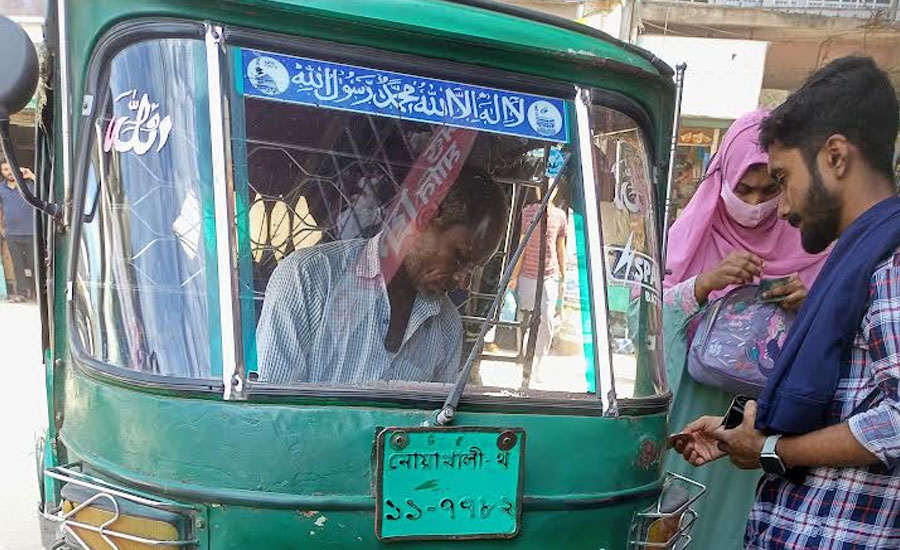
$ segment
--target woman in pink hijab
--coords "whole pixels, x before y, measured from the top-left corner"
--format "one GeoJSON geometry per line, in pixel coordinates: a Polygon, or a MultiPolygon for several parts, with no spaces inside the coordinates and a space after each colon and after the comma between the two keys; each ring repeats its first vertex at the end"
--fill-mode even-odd
{"type": "Polygon", "coordinates": [[[694,295],[699,303],[716,299],[735,285],[749,283],[758,277],[773,278],[792,276],[792,283],[776,290],[777,296],[787,296],[782,305],[789,309],[797,309],[823,264],[827,254],[811,255],[802,250],[799,231],[777,216],[780,188],[769,178],[767,169],[768,155],[758,145],[759,125],[768,112],[759,109],[741,117],[727,131],[717,154],[709,166],[705,177],[687,207],[669,231],[665,284],[667,290],[694,279],[694,295]]]}
{"type": "MultiPolygon", "coordinates": [[[[669,424],[676,431],[699,416],[724,414],[734,396],[722,390],[701,385],[691,378],[686,365],[691,336],[690,322],[706,303],[721,296],[737,285],[752,283],[762,278],[791,277],[790,283],[773,290],[771,297],[782,297],[781,305],[787,309],[799,308],[828,254],[810,255],[803,251],[799,231],[777,216],[780,188],[768,177],[767,154],[758,147],[759,125],[767,113],[761,110],[745,114],[729,128],[696,193],[669,232],[664,297],[664,333],[666,366],[669,384],[674,396],[669,424]]],[[[727,461],[714,462],[696,469],[672,451],[667,458],[666,469],[696,479],[707,486],[709,494],[696,505],[700,516],[691,533],[695,547],[734,550],[743,549],[743,535],[759,472],[732,469],[727,461]]]]}

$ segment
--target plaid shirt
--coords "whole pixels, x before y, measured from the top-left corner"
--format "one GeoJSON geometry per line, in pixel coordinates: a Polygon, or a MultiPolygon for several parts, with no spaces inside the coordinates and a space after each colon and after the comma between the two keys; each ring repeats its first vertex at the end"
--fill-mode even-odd
{"type": "Polygon", "coordinates": [[[757,497],[751,512],[745,538],[747,550],[865,550],[900,549],[900,396],[897,391],[900,384],[900,251],[877,267],[871,279],[868,310],[855,340],[848,363],[844,365],[829,416],[829,424],[847,423],[858,442],[880,459],[881,463],[870,467],[850,468],[813,468],[802,484],[793,483],[779,476],[765,475],[758,486],[757,497]],[[856,414],[852,413],[870,396],[877,396],[872,405],[856,414]]]}
{"type": "Polygon", "coordinates": [[[356,385],[395,381],[416,382],[453,382],[459,366],[462,342],[462,326],[460,316],[447,296],[428,296],[417,294],[400,349],[395,354],[386,350],[384,343],[390,321],[390,306],[378,254],[379,238],[333,242],[295,252],[280,262],[269,281],[257,331],[258,361],[261,381],[285,384],[308,383],[356,385]]]}

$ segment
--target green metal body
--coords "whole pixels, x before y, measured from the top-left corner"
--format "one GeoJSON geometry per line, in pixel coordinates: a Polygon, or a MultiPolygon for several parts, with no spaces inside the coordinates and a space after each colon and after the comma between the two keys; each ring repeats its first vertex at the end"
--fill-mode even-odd
{"type": "MultiPolygon", "coordinates": [[[[66,416],[62,434],[68,461],[81,460],[122,484],[181,501],[196,499],[208,505],[209,549],[241,549],[379,547],[374,531],[373,444],[378,426],[416,426],[423,420],[422,410],[375,407],[236,403],[168,396],[128,389],[73,372],[67,379],[66,416]]],[[[594,548],[623,549],[632,514],[652,503],[662,480],[659,460],[641,461],[647,441],[660,450],[666,431],[665,415],[613,418],[460,412],[456,425],[523,427],[528,436],[525,458],[523,530],[516,539],[505,541],[470,541],[455,543],[468,548],[594,548]]],[[[447,542],[414,542],[415,548],[447,548],[447,542]]]]}
{"type": "MultiPolygon", "coordinates": [[[[373,449],[377,429],[385,426],[418,426],[434,407],[302,397],[252,397],[247,401],[223,401],[220,390],[179,392],[170,388],[157,388],[91,370],[70,358],[66,294],[70,245],[67,232],[53,232],[47,246],[52,262],[48,288],[44,289],[51,326],[46,364],[50,426],[44,466],[81,461],[86,470],[126,488],[196,507],[195,533],[203,549],[374,548],[390,546],[421,548],[488,548],[624,550],[632,515],[655,501],[663,480],[660,458],[666,433],[666,413],[657,407],[645,415],[638,406],[615,418],[577,412],[552,414],[529,412],[527,404],[515,412],[498,412],[485,405],[477,409],[462,407],[453,423],[458,426],[521,427],[527,434],[523,488],[524,508],[521,534],[510,540],[388,543],[377,541],[374,530],[373,449]]],[[[95,43],[112,25],[134,18],[171,18],[206,21],[455,61],[616,92],[639,103],[653,121],[657,174],[665,174],[673,106],[671,80],[644,58],[614,42],[470,6],[433,0],[305,1],[100,0],[68,3],[69,58],[53,60],[56,68],[67,61],[71,72],[72,136],[81,140],[80,108],[85,76],[95,43]]],[[[57,87],[53,103],[55,162],[61,163],[63,142],[60,125],[63,99],[57,87]]],[[[62,170],[57,165],[52,185],[54,197],[68,196],[62,170]]],[[[48,502],[58,499],[58,484],[46,482],[48,502]]]]}

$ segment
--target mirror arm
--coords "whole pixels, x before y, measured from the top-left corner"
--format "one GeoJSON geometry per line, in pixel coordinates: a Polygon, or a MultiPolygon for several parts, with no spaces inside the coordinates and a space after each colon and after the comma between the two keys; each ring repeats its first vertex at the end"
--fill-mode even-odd
{"type": "Polygon", "coordinates": [[[10,121],[7,113],[0,112],[0,149],[3,153],[16,181],[19,192],[24,200],[34,208],[44,213],[57,221],[62,221],[62,208],[57,204],[47,202],[37,197],[29,188],[22,176],[10,135],[10,121]]]}

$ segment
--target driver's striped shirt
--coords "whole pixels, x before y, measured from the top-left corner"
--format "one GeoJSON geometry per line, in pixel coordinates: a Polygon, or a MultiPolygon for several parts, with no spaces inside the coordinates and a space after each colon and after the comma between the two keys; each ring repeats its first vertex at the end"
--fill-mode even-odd
{"type": "Polygon", "coordinates": [[[257,331],[257,346],[260,381],[281,384],[371,385],[378,382],[453,382],[459,366],[462,341],[462,326],[460,317],[447,295],[435,296],[417,295],[400,349],[395,354],[386,350],[384,343],[390,320],[390,306],[378,256],[379,235],[369,240],[360,239],[328,243],[295,252],[280,262],[269,281],[257,331]]]}

